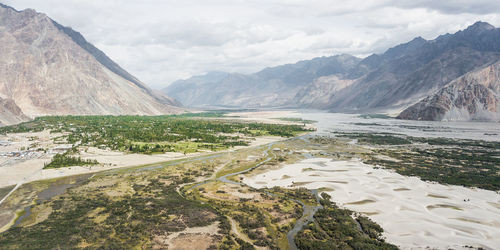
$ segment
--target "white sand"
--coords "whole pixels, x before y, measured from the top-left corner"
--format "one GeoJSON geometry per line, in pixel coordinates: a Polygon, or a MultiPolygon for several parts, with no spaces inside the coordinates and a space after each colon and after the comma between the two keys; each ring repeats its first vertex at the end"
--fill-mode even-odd
{"type": "Polygon", "coordinates": [[[277,186],[288,187],[292,185],[306,187],[311,189],[326,188],[335,190],[326,192],[332,196],[332,200],[344,207],[367,215],[383,227],[388,241],[405,249],[409,249],[430,247],[442,249],[450,248],[461,248],[466,245],[491,249],[500,249],[500,194],[491,191],[425,182],[417,178],[402,176],[392,171],[381,169],[376,169],[357,160],[345,161],[332,161],[328,159],[314,158],[244,179],[245,183],[256,188],[277,186]],[[292,178],[282,178],[286,175],[292,178]],[[302,171],[307,168],[315,169],[302,171]]]}

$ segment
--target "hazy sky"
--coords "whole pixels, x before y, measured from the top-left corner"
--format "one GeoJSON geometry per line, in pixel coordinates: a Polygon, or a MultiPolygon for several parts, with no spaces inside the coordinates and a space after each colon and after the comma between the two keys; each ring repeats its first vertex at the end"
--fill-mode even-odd
{"type": "Polygon", "coordinates": [[[441,33],[453,33],[479,20],[500,26],[500,0],[411,0],[407,1],[387,0],[184,0],[42,0],[0,0],[0,1],[17,9],[31,8],[44,13],[62,25],[69,26],[80,32],[92,43],[131,73],[153,88],[161,88],[178,79],[215,70],[234,72],[251,73],[263,68],[315,57],[346,53],[361,56],[382,52],[388,48],[418,36],[432,40],[441,33]]]}

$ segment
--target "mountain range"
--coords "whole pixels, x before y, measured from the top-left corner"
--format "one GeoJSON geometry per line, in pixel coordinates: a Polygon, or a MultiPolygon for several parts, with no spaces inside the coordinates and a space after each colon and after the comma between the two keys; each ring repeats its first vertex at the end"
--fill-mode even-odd
{"type": "Polygon", "coordinates": [[[320,109],[335,112],[365,113],[370,112],[399,113],[398,118],[421,120],[473,120],[500,121],[500,29],[484,22],[477,22],[465,29],[452,34],[444,34],[432,40],[427,40],[419,37],[389,49],[383,53],[361,58],[346,54],[316,58],[264,69],[252,74],[213,72],[183,80],[176,81],[161,91],[151,89],[116,63],[77,32],[54,21],[44,14],[31,9],[20,11],[0,3],[0,125],[14,124],[44,115],[157,115],[184,112],[183,104],[189,107],[283,108],[299,108],[320,109]]]}
{"type": "Polygon", "coordinates": [[[101,51],[91,44],[79,33],[68,27],[62,26],[44,14],[31,9],[20,11],[8,6],[0,4],[0,88],[0,123],[4,125],[13,124],[39,116],[48,115],[112,115],[134,114],[141,115],[156,115],[181,112],[180,103],[158,91],[152,90],[122,68],[101,51]]]}
{"type": "MultiPolygon", "coordinates": [[[[497,102],[487,101],[477,101],[476,98],[498,98],[499,79],[495,78],[488,85],[489,91],[480,93],[473,99],[457,99],[452,102],[465,102],[460,104],[440,107],[440,111],[435,113],[419,109],[432,105],[413,105],[419,102],[428,102],[431,96],[438,95],[465,76],[471,77],[478,74],[473,72],[491,69],[500,61],[500,30],[485,22],[477,22],[464,30],[451,34],[444,34],[433,40],[428,40],[418,37],[407,43],[398,45],[380,54],[374,54],[365,58],[359,58],[349,55],[340,55],[318,58],[266,69],[253,74],[214,72],[184,80],[179,80],[166,87],[163,91],[188,106],[263,107],[307,108],[328,110],[334,112],[398,112],[410,107],[409,111],[403,111],[399,117],[403,119],[438,120],[444,119],[455,120],[495,120],[500,109],[497,102]],[[479,107],[462,109],[461,115],[450,115],[457,112],[455,107],[470,107],[475,105],[479,107]],[[480,110],[483,115],[476,115],[480,110]]],[[[476,81],[461,81],[462,86],[476,81]]]]}

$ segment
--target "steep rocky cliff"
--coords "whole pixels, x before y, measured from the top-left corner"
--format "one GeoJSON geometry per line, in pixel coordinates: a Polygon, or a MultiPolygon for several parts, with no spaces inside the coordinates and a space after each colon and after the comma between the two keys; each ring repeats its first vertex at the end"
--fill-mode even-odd
{"type": "Polygon", "coordinates": [[[5,115],[0,116],[0,121],[4,124],[11,124],[16,121],[43,115],[54,115],[129,114],[157,115],[180,111],[174,100],[162,94],[155,93],[115,63],[102,52],[86,41],[81,34],[71,29],[58,24],[45,15],[30,9],[19,11],[4,5],[0,5],[0,83],[0,98],[7,100],[10,106],[5,106],[5,102],[0,103],[2,110],[12,110],[8,107],[18,107],[20,112],[11,112],[18,117],[5,119],[5,115]]]}
{"type": "Polygon", "coordinates": [[[398,117],[401,119],[424,120],[436,120],[465,121],[477,120],[486,121],[500,121],[500,61],[493,64],[467,74],[452,81],[434,94],[413,105],[402,112],[398,117]]]}

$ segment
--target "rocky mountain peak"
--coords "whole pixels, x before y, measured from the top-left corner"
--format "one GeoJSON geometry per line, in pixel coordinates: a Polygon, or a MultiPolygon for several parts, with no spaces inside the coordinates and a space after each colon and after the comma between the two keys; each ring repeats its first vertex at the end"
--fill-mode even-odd
{"type": "Polygon", "coordinates": [[[410,41],[409,42],[398,45],[387,50],[387,51],[382,55],[388,59],[391,58],[397,58],[408,54],[411,53],[416,50],[427,42],[428,41],[419,36],[410,41]]]}
{"type": "Polygon", "coordinates": [[[480,33],[484,31],[491,30],[495,29],[495,27],[487,22],[477,21],[477,22],[465,29],[464,31],[470,33],[480,33]]]}
{"type": "Polygon", "coordinates": [[[425,39],[420,36],[419,36],[417,37],[416,37],[409,42],[410,43],[422,43],[426,41],[426,39],[425,39]]]}
{"type": "Polygon", "coordinates": [[[46,16],[45,14],[37,12],[36,10],[29,8],[22,10],[17,10],[14,8],[10,6],[0,3],[0,10],[6,10],[11,11],[16,13],[20,13],[26,16],[33,17],[31,16],[42,15],[46,16]]]}

